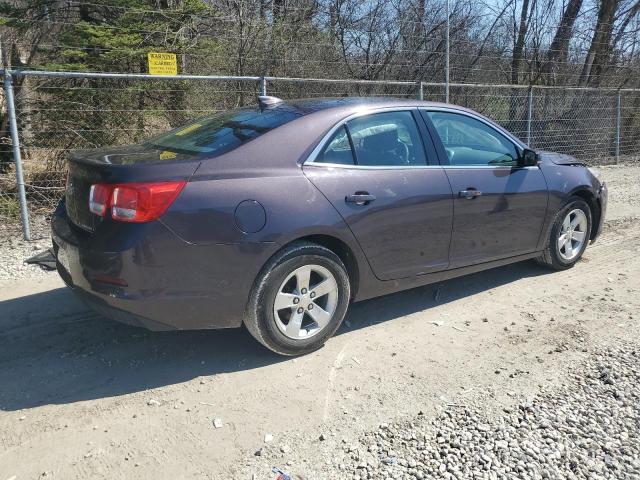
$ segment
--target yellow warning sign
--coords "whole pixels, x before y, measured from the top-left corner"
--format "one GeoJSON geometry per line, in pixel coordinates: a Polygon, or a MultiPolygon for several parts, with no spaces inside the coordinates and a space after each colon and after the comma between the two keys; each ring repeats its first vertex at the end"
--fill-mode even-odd
{"type": "Polygon", "coordinates": [[[149,74],[154,75],[177,75],[178,72],[177,67],[177,61],[176,54],[170,53],[158,53],[148,52],[148,62],[149,74]]]}
{"type": "Polygon", "coordinates": [[[159,155],[160,160],[165,160],[174,159],[178,156],[177,155],[175,152],[164,150],[165,151],[161,151],[159,155]]]}

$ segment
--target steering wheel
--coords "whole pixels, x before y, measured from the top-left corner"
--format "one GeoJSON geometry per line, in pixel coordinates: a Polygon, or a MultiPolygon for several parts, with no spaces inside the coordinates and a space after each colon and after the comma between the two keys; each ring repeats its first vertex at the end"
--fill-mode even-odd
{"type": "Polygon", "coordinates": [[[408,147],[405,143],[400,140],[398,140],[399,147],[400,153],[399,151],[399,155],[401,158],[402,162],[406,164],[410,164],[409,152],[409,148],[408,147]]]}

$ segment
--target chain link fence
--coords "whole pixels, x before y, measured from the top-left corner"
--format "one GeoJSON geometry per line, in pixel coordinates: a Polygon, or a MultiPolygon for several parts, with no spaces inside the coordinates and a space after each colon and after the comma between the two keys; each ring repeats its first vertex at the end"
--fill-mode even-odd
{"type": "MultiPolygon", "coordinates": [[[[18,232],[21,224],[21,184],[15,168],[21,163],[25,203],[24,215],[37,224],[46,225],[46,216],[52,212],[63,193],[66,176],[66,159],[70,149],[93,148],[134,143],[198,117],[220,110],[254,104],[256,95],[265,93],[286,99],[299,98],[353,96],[387,96],[445,101],[445,84],[417,82],[241,77],[191,76],[159,77],[146,75],[33,72],[5,72],[5,87],[2,99],[2,119],[10,127],[11,113],[15,112],[15,136],[0,138],[0,226],[18,232]],[[18,153],[22,162],[15,161],[18,153]]],[[[493,119],[534,148],[556,151],[573,155],[590,164],[600,164],[635,159],[640,152],[640,92],[632,90],[609,90],[492,85],[451,84],[449,102],[473,109],[493,119]]],[[[22,222],[24,235],[30,235],[22,222]]]]}

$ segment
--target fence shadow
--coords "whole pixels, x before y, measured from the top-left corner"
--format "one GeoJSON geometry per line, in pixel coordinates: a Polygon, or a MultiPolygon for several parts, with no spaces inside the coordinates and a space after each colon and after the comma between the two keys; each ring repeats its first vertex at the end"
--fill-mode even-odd
{"type": "MultiPolygon", "coordinates": [[[[196,377],[244,371],[291,360],[271,353],[254,341],[244,329],[182,332],[151,332],[109,321],[90,311],[64,287],[49,291],[0,302],[0,384],[0,410],[12,411],[50,404],[63,404],[127,394],[188,381],[196,377]]],[[[469,297],[479,292],[512,282],[520,278],[541,275],[548,271],[530,262],[524,262],[444,282],[354,304],[337,335],[345,334],[433,307],[469,297]]],[[[317,362],[333,361],[320,354],[317,362]]]]}

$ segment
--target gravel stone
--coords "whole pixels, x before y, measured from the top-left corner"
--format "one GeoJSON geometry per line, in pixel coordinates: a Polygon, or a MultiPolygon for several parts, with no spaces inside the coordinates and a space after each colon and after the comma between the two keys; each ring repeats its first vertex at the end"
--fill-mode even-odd
{"type": "Polygon", "coordinates": [[[394,479],[434,478],[459,479],[496,479],[501,478],[536,479],[605,479],[640,478],[640,395],[640,354],[631,347],[622,346],[597,352],[569,377],[568,381],[559,390],[540,393],[537,397],[524,400],[517,408],[496,418],[484,418],[481,412],[464,408],[447,409],[432,422],[421,421],[421,415],[410,422],[382,425],[378,430],[366,434],[350,450],[371,452],[378,451],[384,452],[373,466],[347,457],[344,468],[345,478],[394,479]]]}
{"type": "Polygon", "coordinates": [[[54,272],[48,272],[35,265],[28,265],[23,262],[27,259],[52,247],[48,221],[44,216],[33,217],[31,223],[31,235],[32,241],[24,241],[19,225],[12,224],[8,225],[0,225],[0,282],[25,278],[35,278],[58,274],[54,272]]]}

